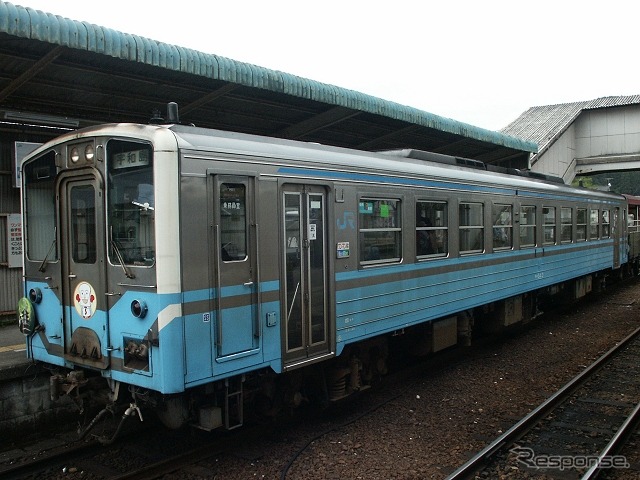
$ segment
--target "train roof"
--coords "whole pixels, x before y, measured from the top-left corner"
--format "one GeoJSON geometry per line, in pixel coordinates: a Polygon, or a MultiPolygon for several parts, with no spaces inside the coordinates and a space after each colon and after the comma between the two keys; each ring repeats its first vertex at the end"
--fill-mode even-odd
{"type": "Polygon", "coordinates": [[[640,197],[638,196],[631,195],[627,194],[624,194],[622,195],[626,198],[629,205],[640,206],[640,197]]]}
{"type": "Polygon", "coordinates": [[[529,172],[486,165],[476,160],[409,149],[375,152],[365,151],[282,139],[178,125],[172,125],[170,128],[180,140],[181,148],[234,153],[239,153],[245,155],[294,161],[299,165],[303,164],[315,168],[332,168],[342,171],[348,169],[364,169],[370,173],[386,174],[447,179],[466,183],[491,184],[513,189],[545,191],[582,197],[591,197],[623,200],[621,195],[565,185],[559,178],[529,172]]]}
{"type": "MultiPolygon", "coordinates": [[[[480,184],[498,186],[507,189],[525,191],[538,191],[583,198],[587,197],[605,200],[624,200],[622,195],[566,185],[558,179],[527,172],[485,165],[475,160],[410,149],[374,152],[351,149],[326,145],[176,124],[160,125],[125,124],[106,124],[70,132],[42,146],[31,154],[37,154],[56,143],[90,135],[111,136],[135,138],[156,142],[161,138],[165,149],[168,141],[175,142],[178,149],[193,150],[241,155],[256,158],[272,158],[310,170],[341,173],[356,172],[399,177],[404,179],[415,178],[443,179],[470,184],[480,184]],[[167,139],[168,132],[174,140],[167,139]]],[[[344,180],[344,176],[336,175],[334,181],[344,180]]],[[[322,178],[331,179],[331,175],[326,175],[322,178]]]]}

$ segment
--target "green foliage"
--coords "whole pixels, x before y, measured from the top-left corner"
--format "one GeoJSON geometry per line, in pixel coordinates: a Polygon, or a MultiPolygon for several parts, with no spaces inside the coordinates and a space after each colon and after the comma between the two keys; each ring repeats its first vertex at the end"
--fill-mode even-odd
{"type": "Polygon", "coordinates": [[[623,172],[613,172],[600,174],[588,177],[584,176],[576,177],[572,183],[573,186],[582,186],[586,188],[602,190],[607,190],[607,186],[610,185],[610,191],[621,194],[627,194],[640,196],[640,172],[634,171],[627,171],[623,172]]]}
{"type": "Polygon", "coordinates": [[[593,177],[579,176],[575,177],[572,183],[572,186],[577,187],[582,187],[591,189],[595,189],[596,187],[594,184],[593,177]]]}

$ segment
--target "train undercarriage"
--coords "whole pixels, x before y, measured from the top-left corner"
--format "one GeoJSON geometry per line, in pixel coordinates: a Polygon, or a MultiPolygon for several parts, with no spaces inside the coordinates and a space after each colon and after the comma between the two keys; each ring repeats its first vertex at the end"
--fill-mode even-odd
{"type": "MultiPolygon", "coordinates": [[[[530,293],[519,295],[447,317],[409,327],[347,346],[339,357],[282,374],[266,369],[199,386],[177,395],[161,395],[152,391],[128,386],[129,399],[125,387],[117,382],[108,382],[108,388],[104,389],[104,379],[98,376],[92,377],[79,370],[53,375],[50,382],[52,401],[66,395],[73,400],[81,411],[100,401],[107,405],[80,434],[85,436],[100,418],[107,414],[122,411],[121,424],[133,416],[143,420],[143,412],[154,412],[166,427],[173,429],[189,426],[208,431],[219,429],[231,430],[243,426],[246,422],[263,421],[292,412],[305,405],[321,406],[340,401],[370,388],[389,371],[391,361],[397,361],[399,356],[423,357],[457,346],[470,346],[473,338],[497,334],[530,322],[542,314],[542,308],[575,302],[592,292],[604,289],[608,280],[616,279],[625,272],[616,275],[593,274],[530,293]],[[101,384],[101,396],[96,396],[96,388],[101,384]]],[[[107,444],[115,439],[117,430],[112,437],[101,439],[107,444]]]]}

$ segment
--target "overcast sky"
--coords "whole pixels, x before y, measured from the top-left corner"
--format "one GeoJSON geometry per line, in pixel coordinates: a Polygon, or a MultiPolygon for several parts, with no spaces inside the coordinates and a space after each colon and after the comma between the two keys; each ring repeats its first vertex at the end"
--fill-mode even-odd
{"type": "Polygon", "coordinates": [[[397,0],[391,1],[361,0],[271,0],[180,0],[176,1],[118,0],[99,2],[84,0],[14,0],[10,3],[213,54],[357,91],[491,130],[502,129],[530,107],[595,99],[601,97],[639,94],[637,50],[637,16],[629,0],[598,2],[551,0],[520,1],[516,0],[397,0]]]}

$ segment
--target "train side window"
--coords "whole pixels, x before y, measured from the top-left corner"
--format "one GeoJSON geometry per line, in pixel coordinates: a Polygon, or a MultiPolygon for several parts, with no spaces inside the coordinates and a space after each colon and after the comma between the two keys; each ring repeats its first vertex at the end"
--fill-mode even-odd
{"type": "Polygon", "coordinates": [[[576,229],[576,233],[577,241],[587,241],[587,208],[577,208],[576,229]]]}
{"type": "Polygon", "coordinates": [[[221,257],[223,261],[242,261],[246,259],[247,255],[246,190],[245,184],[224,183],[220,185],[220,226],[221,257]]]}
{"type": "Polygon", "coordinates": [[[556,243],[556,207],[543,207],[543,230],[544,238],[543,243],[547,245],[552,245],[556,243]]]}
{"type": "Polygon", "coordinates": [[[480,253],[484,251],[484,205],[481,203],[461,203],[459,205],[459,249],[461,254],[480,253]]]}
{"type": "Polygon", "coordinates": [[[573,209],[569,207],[561,207],[561,243],[571,243],[573,236],[573,209]]]}
{"type": "Polygon", "coordinates": [[[530,247],[535,247],[536,243],[536,206],[521,206],[520,213],[520,246],[525,248],[530,247]]]}
{"type": "Polygon", "coordinates": [[[436,202],[418,201],[416,204],[416,257],[421,258],[442,257],[447,255],[448,251],[448,235],[447,206],[447,202],[436,202]]]}
{"type": "Polygon", "coordinates": [[[608,210],[602,210],[602,238],[610,238],[610,211],[608,210]]]}
{"type": "Polygon", "coordinates": [[[393,199],[364,199],[359,200],[359,211],[358,220],[359,230],[360,264],[365,265],[383,263],[399,262],[402,257],[401,247],[402,243],[401,233],[400,201],[393,199]]]}
{"type": "Polygon", "coordinates": [[[590,212],[589,235],[589,240],[597,240],[600,236],[599,209],[591,209],[590,212]]]}
{"type": "Polygon", "coordinates": [[[513,245],[513,225],[512,221],[513,215],[513,207],[510,205],[505,205],[495,204],[492,208],[493,238],[493,249],[510,249],[513,245]]]}

